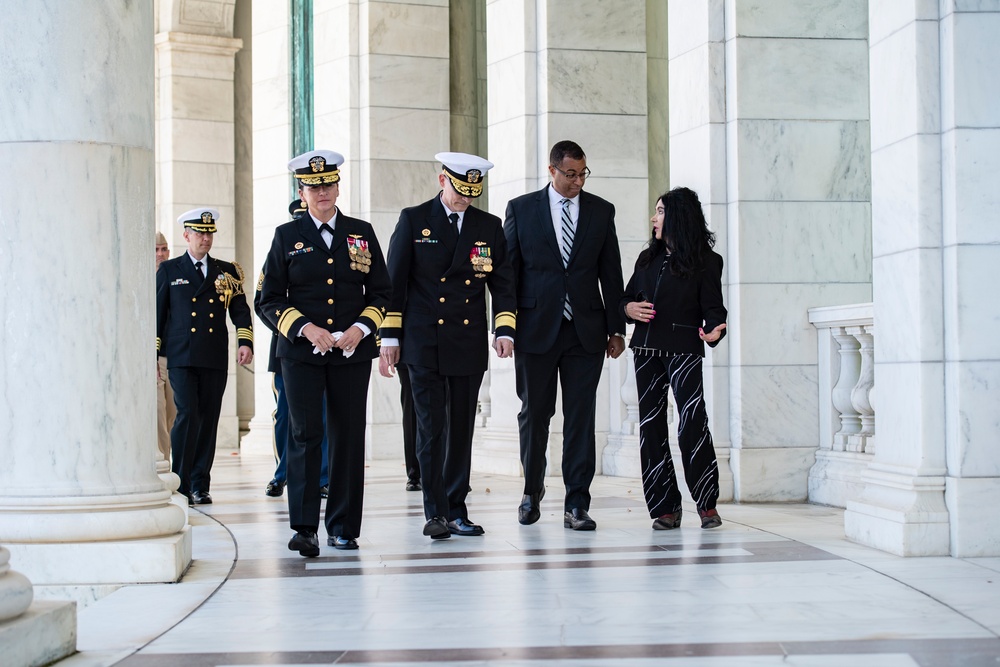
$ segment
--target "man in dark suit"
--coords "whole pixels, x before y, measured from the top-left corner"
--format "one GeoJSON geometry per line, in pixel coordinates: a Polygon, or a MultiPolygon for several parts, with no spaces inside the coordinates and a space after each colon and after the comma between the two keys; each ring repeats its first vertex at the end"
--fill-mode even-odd
{"type": "MultiPolygon", "coordinates": [[[[273,445],[276,467],[272,478],[265,488],[265,495],[272,497],[282,497],[287,481],[287,444],[291,434],[288,404],[281,372],[281,363],[277,356],[277,345],[279,333],[260,309],[260,290],[264,275],[262,270],[260,275],[254,300],[254,311],[261,320],[272,332],[267,371],[272,373],[272,389],[276,402],[276,407],[272,414],[273,424],[273,445]]],[[[322,499],[328,497],[328,487],[327,470],[328,466],[327,441],[325,433],[325,414],[324,416],[324,434],[321,446],[322,457],[320,487],[320,495],[322,499]]],[[[301,199],[294,199],[289,206],[289,213],[294,220],[306,214],[306,206],[301,199]]]]}
{"type": "Polygon", "coordinates": [[[517,298],[518,344],[515,359],[516,387],[522,406],[518,416],[520,451],[525,480],[518,516],[520,524],[529,525],[540,519],[540,504],[544,491],[549,424],[555,410],[557,379],[561,383],[564,421],[562,471],[565,485],[564,526],[576,530],[595,530],[596,522],[589,516],[590,486],[596,469],[595,434],[596,394],[605,355],[615,359],[623,352],[625,323],[616,306],[623,292],[623,277],[612,203],[582,190],[589,171],[583,150],[573,141],[560,141],[551,148],[549,168],[551,183],[539,191],[516,198],[508,203],[504,227],[510,259],[515,274],[517,298]]]}
{"type": "Polygon", "coordinates": [[[179,493],[187,495],[191,504],[211,504],[210,473],[215,453],[218,423],[227,377],[229,352],[226,319],[227,311],[237,329],[238,348],[237,361],[240,365],[248,365],[253,359],[252,316],[243,291],[243,272],[239,264],[227,262],[209,256],[219,215],[216,209],[198,208],[182,214],[177,220],[184,228],[183,235],[188,244],[188,251],[182,255],[162,262],[156,276],[157,350],[168,358],[169,378],[178,414],[171,432],[172,469],[180,478],[179,493]]]}
{"type": "Polygon", "coordinates": [[[471,467],[471,448],[479,388],[488,365],[489,325],[485,294],[488,286],[494,310],[495,350],[501,358],[512,355],[515,324],[513,278],[499,218],[470,205],[482,192],[484,174],[494,165],[479,157],[462,153],[439,153],[434,157],[444,165],[437,179],[442,191],[427,202],[402,211],[389,245],[388,262],[393,289],[392,301],[381,330],[383,359],[389,371],[400,360],[408,369],[417,421],[417,446],[426,522],[422,533],[434,539],[483,535],[484,529],[470,520],[466,505],[471,467]]]}
{"type": "Polygon", "coordinates": [[[300,186],[298,192],[308,206],[306,215],[277,227],[264,265],[260,303],[261,312],[279,332],[277,347],[290,413],[292,436],[287,446],[287,492],[290,526],[295,532],[287,547],[308,558],[320,555],[317,533],[321,503],[319,484],[324,410],[329,448],[329,488],[324,521],[328,535],[327,544],[341,550],[357,550],[362,520],[367,399],[372,361],[378,354],[376,335],[388,304],[390,285],[383,255],[371,224],[346,215],[336,207],[343,156],[329,150],[314,150],[295,157],[287,165],[300,186]]]}

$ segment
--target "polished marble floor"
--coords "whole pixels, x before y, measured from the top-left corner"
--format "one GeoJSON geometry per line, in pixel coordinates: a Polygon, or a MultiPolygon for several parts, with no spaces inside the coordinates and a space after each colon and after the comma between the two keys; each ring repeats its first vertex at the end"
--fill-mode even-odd
{"type": "Polygon", "coordinates": [[[550,478],[541,521],[531,527],[517,524],[520,479],[474,474],[469,517],[486,528],[486,536],[433,541],[423,536],[420,493],[405,492],[402,461],[374,461],[367,468],[365,519],[358,552],[339,552],[323,544],[320,558],[306,559],[289,550],[286,501],[263,496],[272,466],[269,460],[221,454],[212,473],[215,504],[191,510],[195,560],[179,584],[127,586],[79,610],[78,654],[57,664],[61,667],[212,667],[219,665],[515,666],[520,667],[783,666],[1000,666],[1000,559],[900,558],[845,541],[840,510],[810,505],[721,505],[723,527],[703,532],[690,504],[680,530],[652,532],[638,480],[600,477],[594,482],[591,514],[599,524],[597,532],[579,533],[563,529],[559,480],[550,478]]]}

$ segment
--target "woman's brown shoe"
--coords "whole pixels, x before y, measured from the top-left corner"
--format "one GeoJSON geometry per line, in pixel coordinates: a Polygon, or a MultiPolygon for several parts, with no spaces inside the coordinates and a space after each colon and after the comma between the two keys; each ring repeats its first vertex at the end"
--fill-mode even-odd
{"type": "Polygon", "coordinates": [[[708,529],[717,527],[721,525],[722,521],[716,509],[707,510],[699,510],[699,516],[701,517],[702,525],[701,524],[702,529],[708,529]]]}
{"type": "Polygon", "coordinates": [[[679,509],[676,512],[664,514],[653,521],[652,528],[655,530],[668,530],[677,528],[681,525],[682,511],[683,510],[679,509]]]}

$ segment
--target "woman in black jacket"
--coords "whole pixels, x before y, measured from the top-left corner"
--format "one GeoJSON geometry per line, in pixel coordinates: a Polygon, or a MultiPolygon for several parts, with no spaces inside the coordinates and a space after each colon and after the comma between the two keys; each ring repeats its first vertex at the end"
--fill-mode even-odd
{"type": "Polygon", "coordinates": [[[636,324],[630,344],[634,356],[640,415],[640,454],[645,497],[655,531],[678,528],[682,517],[681,498],[668,443],[668,388],[672,388],[679,415],[678,440],[686,481],[705,528],[718,527],[722,522],[715,507],[719,493],[718,468],[705,407],[702,371],[705,342],[714,347],[725,334],[727,312],[724,306],[721,287],[722,257],[712,250],[716,237],[708,228],[697,193],[681,186],[668,192],[657,201],[651,241],[640,254],[620,304],[627,321],[636,324]]]}

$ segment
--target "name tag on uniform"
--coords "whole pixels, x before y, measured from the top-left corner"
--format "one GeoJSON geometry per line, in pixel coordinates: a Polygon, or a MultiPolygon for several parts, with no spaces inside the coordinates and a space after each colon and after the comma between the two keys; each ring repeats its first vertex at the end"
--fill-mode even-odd
{"type": "Polygon", "coordinates": [[[289,257],[306,253],[314,252],[314,247],[307,247],[305,248],[301,248],[288,252],[289,257]]]}
{"type": "Polygon", "coordinates": [[[185,285],[189,284],[188,280],[182,278],[178,278],[170,283],[170,286],[185,285]]]}

